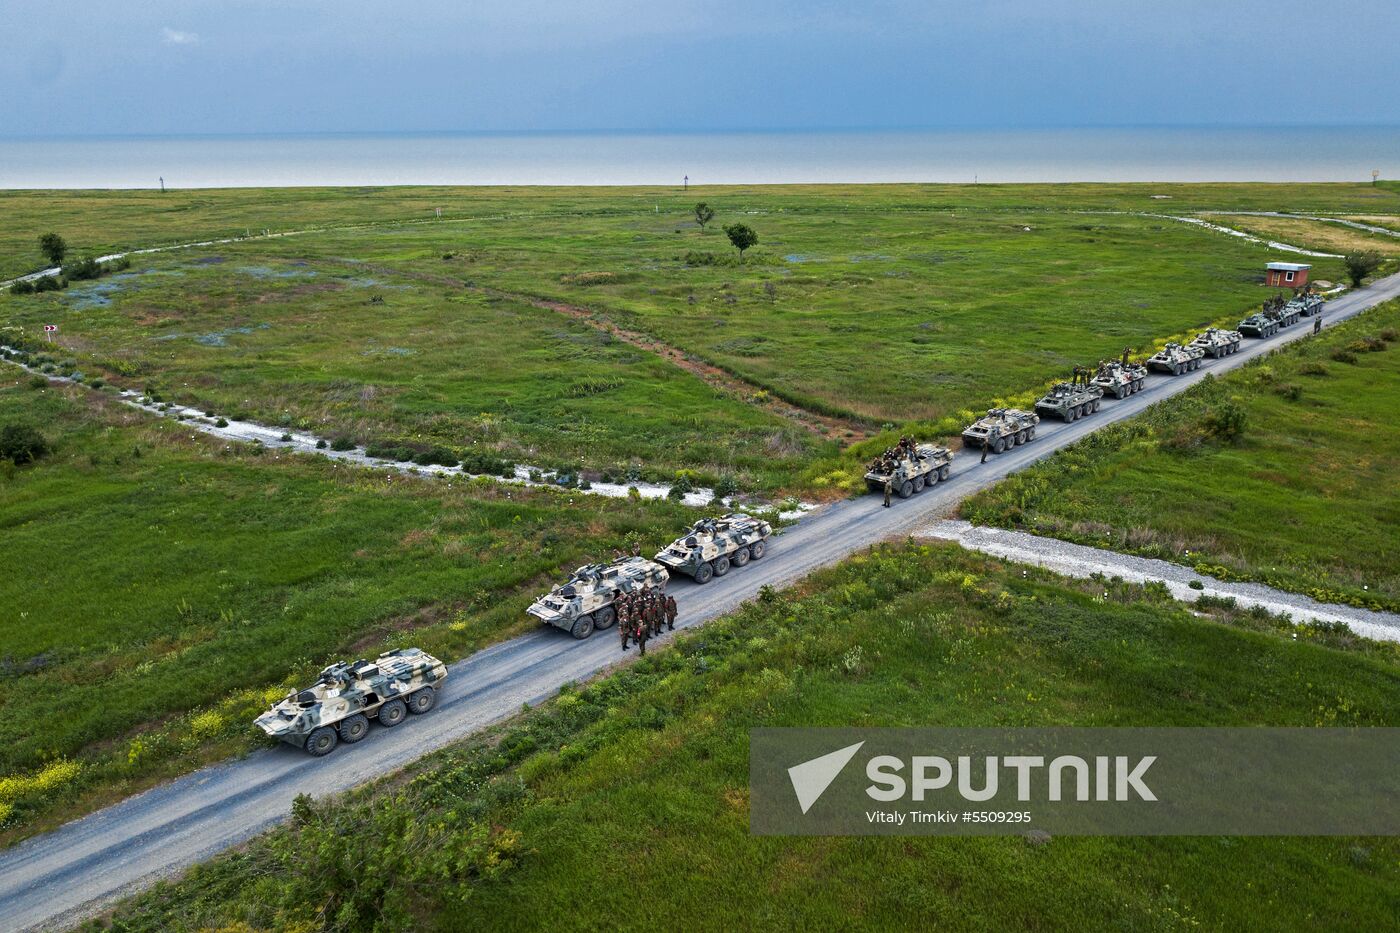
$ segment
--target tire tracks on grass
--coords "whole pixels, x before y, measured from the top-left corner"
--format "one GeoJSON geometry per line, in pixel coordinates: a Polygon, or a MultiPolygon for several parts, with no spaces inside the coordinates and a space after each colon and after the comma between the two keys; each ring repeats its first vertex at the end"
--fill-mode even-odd
{"type": "Polygon", "coordinates": [[[713,388],[746,404],[761,408],[811,433],[848,445],[865,439],[873,433],[872,425],[855,419],[816,412],[779,397],[766,388],[645,333],[621,326],[600,310],[535,295],[482,285],[455,277],[350,260],[316,259],[319,261],[383,275],[405,278],[446,287],[464,289],[482,295],[520,302],[570,318],[641,350],[658,356],[675,366],[695,376],[713,388]]]}

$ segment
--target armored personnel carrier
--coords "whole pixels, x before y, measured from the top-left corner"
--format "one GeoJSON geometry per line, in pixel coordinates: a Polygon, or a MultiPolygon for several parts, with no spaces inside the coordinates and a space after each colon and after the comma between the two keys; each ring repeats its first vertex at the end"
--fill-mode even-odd
{"type": "Polygon", "coordinates": [[[1106,394],[1111,394],[1115,398],[1120,400],[1141,390],[1148,370],[1141,364],[1127,362],[1126,352],[1123,359],[1101,362],[1091,382],[1106,394]]]}
{"type": "Polygon", "coordinates": [[[1294,310],[1301,317],[1311,317],[1322,312],[1325,304],[1324,300],[1321,296],[1311,292],[1305,292],[1295,297],[1288,302],[1285,308],[1294,310]]]}
{"type": "Polygon", "coordinates": [[[1207,351],[1193,345],[1189,347],[1171,341],[1160,351],[1146,361],[1147,368],[1174,375],[1178,375],[1198,368],[1207,351]]]}
{"type": "Polygon", "coordinates": [[[1098,410],[1099,403],[1104,394],[1103,389],[1091,383],[1088,372],[1076,366],[1072,381],[1056,383],[1049,392],[1038,400],[1035,405],[1036,413],[1043,417],[1057,417],[1067,422],[1071,422],[1098,410]]]}
{"type": "Polygon", "coordinates": [[[962,436],[965,445],[971,447],[989,447],[995,453],[999,454],[1019,444],[1028,442],[1034,438],[1036,427],[1040,421],[1039,415],[1012,408],[995,408],[988,410],[987,415],[965,428],[962,436]]]}
{"type": "Polygon", "coordinates": [[[370,717],[385,727],[397,726],[408,714],[422,714],[433,708],[436,698],[435,690],[448,674],[444,663],[417,648],[403,648],[381,654],[375,661],[339,662],[324,669],[313,687],[292,692],[256,719],[256,725],[270,736],[305,749],[310,754],[318,757],[330,753],[340,741],[355,743],[367,736],[370,717]]]}
{"type": "Polygon", "coordinates": [[[1242,342],[1242,334],[1236,330],[1225,330],[1212,327],[1200,333],[1192,341],[1189,347],[1200,349],[1213,358],[1220,358],[1237,352],[1242,342]]]}
{"type": "Polygon", "coordinates": [[[607,564],[591,564],[578,568],[567,583],[555,587],[528,607],[528,613],[555,627],[569,631],[575,638],[583,639],[591,635],[595,628],[606,628],[615,623],[616,617],[612,604],[619,593],[640,591],[644,587],[662,590],[669,579],[668,571],[659,564],[638,556],[619,558],[607,564]]]}
{"type": "Polygon", "coordinates": [[[1279,320],[1261,311],[1253,313],[1242,320],[1238,326],[1238,330],[1242,335],[1257,338],[1265,338],[1270,337],[1277,333],[1280,328],[1279,320]]]}
{"type": "Polygon", "coordinates": [[[948,477],[953,454],[949,448],[929,443],[916,444],[910,443],[888,449],[882,457],[871,463],[865,477],[868,487],[875,492],[882,492],[886,481],[890,482],[894,491],[902,498],[906,498],[948,477]]]}
{"type": "Polygon", "coordinates": [[[714,577],[723,576],[733,567],[744,567],[750,560],[761,559],[766,551],[766,539],[773,533],[770,523],[737,512],[719,518],[701,519],[693,524],[689,532],[669,545],[655,556],[656,562],[675,572],[691,576],[698,584],[704,584],[714,577]]]}

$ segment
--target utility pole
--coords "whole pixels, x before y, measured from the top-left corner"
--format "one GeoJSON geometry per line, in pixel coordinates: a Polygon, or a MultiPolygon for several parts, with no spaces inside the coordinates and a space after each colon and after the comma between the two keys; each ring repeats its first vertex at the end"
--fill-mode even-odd
{"type": "Polygon", "coordinates": [[[683,177],[683,190],[688,192],[688,174],[683,177]]]}
{"type": "Polygon", "coordinates": [[[1373,187],[1377,185],[1378,175],[1379,177],[1380,171],[1378,170],[1372,170],[1371,174],[1372,176],[1372,183],[1373,187]]]}
{"type": "Polygon", "coordinates": [[[159,178],[160,189],[161,193],[165,193],[165,188],[163,176],[159,178]]]}

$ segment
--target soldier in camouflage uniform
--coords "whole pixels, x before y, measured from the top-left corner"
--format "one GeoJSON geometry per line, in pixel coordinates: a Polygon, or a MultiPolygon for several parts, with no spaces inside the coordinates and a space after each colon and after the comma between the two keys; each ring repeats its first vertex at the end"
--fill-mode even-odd
{"type": "Polygon", "coordinates": [[[665,610],[668,631],[674,630],[677,613],[677,604],[673,596],[667,595],[665,598],[665,610]]]}
{"type": "Polygon", "coordinates": [[[641,656],[645,657],[647,641],[651,637],[646,623],[641,619],[639,614],[638,620],[635,624],[634,637],[639,647],[641,656]]]}
{"type": "Polygon", "coordinates": [[[624,594],[615,601],[615,609],[622,650],[627,651],[629,647],[629,641],[631,621],[629,603],[624,594]]]}

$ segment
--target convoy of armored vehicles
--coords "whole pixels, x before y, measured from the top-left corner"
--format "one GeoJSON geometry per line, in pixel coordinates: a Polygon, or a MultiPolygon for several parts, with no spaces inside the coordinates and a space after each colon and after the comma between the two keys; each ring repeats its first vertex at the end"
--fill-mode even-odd
{"type": "Polygon", "coordinates": [[[557,586],[529,606],[526,612],[553,626],[565,630],[578,639],[587,638],[597,628],[609,628],[617,619],[612,605],[619,594],[637,592],[643,589],[663,590],[670,577],[666,568],[657,563],[638,556],[616,558],[608,563],[595,563],[578,568],[567,582],[557,586]]]}
{"type": "MultiPolygon", "coordinates": [[[[411,714],[428,712],[435,703],[436,689],[448,673],[442,662],[417,648],[405,648],[381,654],[375,661],[340,662],[324,669],[313,687],[292,692],[255,720],[266,734],[304,749],[313,756],[327,755],[339,742],[356,743],[367,735],[371,718],[390,728],[411,714]]],[[[619,594],[648,590],[663,592],[672,572],[688,575],[701,585],[765,555],[771,524],[740,512],[696,521],[688,532],[657,553],[653,562],[636,555],[579,567],[566,582],[530,604],[527,613],[580,639],[617,622],[613,604],[619,594]]],[[[1071,381],[1057,383],[1029,412],[1013,408],[993,408],[962,431],[964,446],[986,448],[997,454],[1034,439],[1042,414],[1071,422],[1096,410],[1106,393],[1120,400],[1141,390],[1149,368],[1176,375],[1198,368],[1206,354],[1216,359],[1239,351],[1242,336],[1268,337],[1300,318],[1322,313],[1323,299],[1307,292],[1285,303],[1281,297],[1268,300],[1261,311],[1244,318],[1237,330],[1207,328],[1187,346],[1172,342],[1142,364],[1130,362],[1127,349],[1120,360],[1102,361],[1094,373],[1076,367],[1071,381]]],[[[882,491],[888,486],[904,499],[949,476],[953,452],[947,447],[904,438],[871,463],[864,477],[871,490],[882,491]]]]}
{"type": "Polygon", "coordinates": [[[310,754],[317,757],[327,754],[340,742],[355,743],[367,736],[371,717],[383,727],[397,726],[409,714],[423,714],[434,707],[437,688],[448,674],[444,663],[417,648],[405,648],[383,653],[374,661],[339,662],[324,669],[313,687],[292,692],[256,719],[256,725],[270,736],[305,749],[310,754]]]}
{"type": "Polygon", "coordinates": [[[1195,346],[1187,346],[1174,342],[1170,342],[1146,361],[1147,368],[1173,375],[1178,375],[1197,369],[1206,354],[1205,350],[1195,346]]]}
{"type": "Polygon", "coordinates": [[[1242,342],[1242,336],[1239,330],[1228,330],[1211,327],[1197,335],[1190,344],[1191,348],[1201,349],[1212,358],[1220,358],[1237,352],[1242,342]]]}
{"type": "Polygon", "coordinates": [[[915,444],[910,440],[898,446],[889,448],[881,457],[872,462],[865,475],[866,484],[872,491],[881,492],[888,481],[893,492],[903,498],[907,498],[948,477],[953,454],[947,447],[930,443],[915,444]]]}
{"type": "Polygon", "coordinates": [[[988,410],[987,414],[964,429],[962,437],[965,447],[988,447],[992,452],[997,454],[1033,439],[1041,417],[1033,413],[1013,408],[994,408],[988,410]]]}
{"type": "Polygon", "coordinates": [[[743,567],[752,560],[762,559],[766,551],[766,540],[773,531],[769,523],[742,513],[733,513],[717,518],[706,518],[695,522],[687,533],[656,554],[655,561],[672,571],[692,577],[699,584],[708,583],[712,578],[726,575],[732,567],[743,567]]]}

